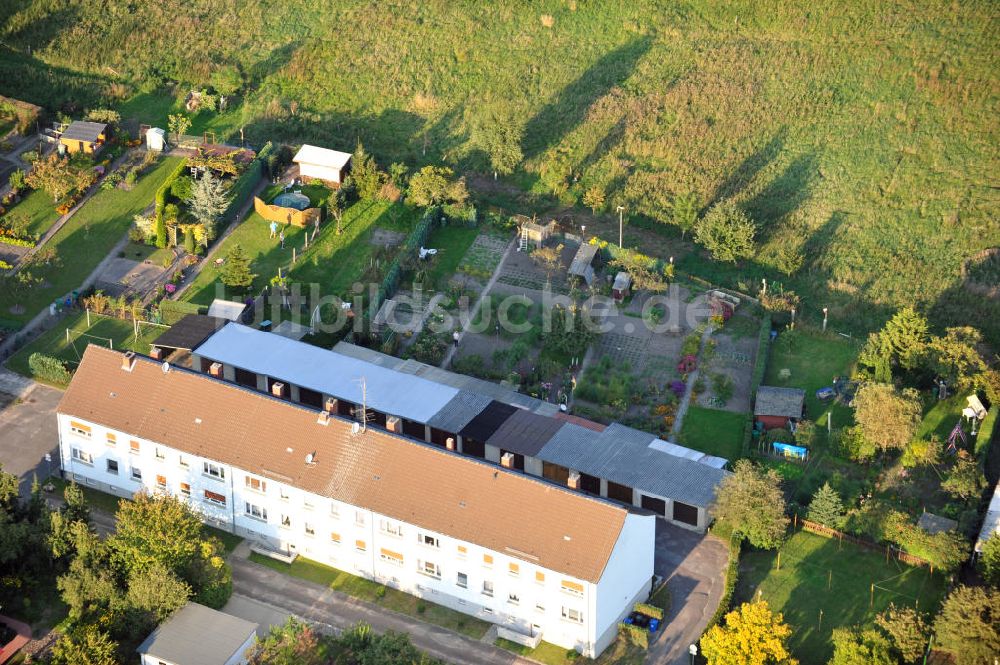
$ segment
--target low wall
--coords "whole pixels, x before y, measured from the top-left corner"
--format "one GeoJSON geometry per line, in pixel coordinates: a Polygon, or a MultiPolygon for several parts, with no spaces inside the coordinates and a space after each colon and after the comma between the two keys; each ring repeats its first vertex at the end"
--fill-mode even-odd
{"type": "Polygon", "coordinates": [[[502,638],[533,649],[536,648],[543,638],[541,633],[534,636],[529,636],[519,632],[511,630],[498,625],[497,630],[498,637],[502,638]]]}
{"type": "Polygon", "coordinates": [[[308,208],[304,210],[298,210],[294,208],[288,208],[266,203],[258,197],[254,197],[254,207],[256,212],[266,220],[282,223],[288,223],[300,227],[306,227],[313,224],[321,218],[321,210],[317,208],[308,208]]]}

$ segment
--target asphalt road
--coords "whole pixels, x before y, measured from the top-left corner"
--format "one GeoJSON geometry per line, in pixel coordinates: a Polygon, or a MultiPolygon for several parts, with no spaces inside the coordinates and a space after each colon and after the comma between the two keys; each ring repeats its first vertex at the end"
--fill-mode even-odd
{"type": "Polygon", "coordinates": [[[27,495],[33,478],[36,474],[40,480],[58,471],[58,438],[55,413],[63,392],[30,381],[0,367],[0,463],[5,471],[19,476],[22,495],[27,495]],[[51,454],[52,463],[45,462],[45,453],[51,454]]]}

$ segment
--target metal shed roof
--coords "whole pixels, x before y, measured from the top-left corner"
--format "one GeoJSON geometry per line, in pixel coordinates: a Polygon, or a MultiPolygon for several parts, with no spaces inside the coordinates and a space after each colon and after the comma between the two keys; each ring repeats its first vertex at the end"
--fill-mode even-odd
{"type": "Polygon", "coordinates": [[[362,378],[366,388],[365,400],[368,408],[423,423],[427,422],[457,395],[457,389],[398,372],[308,344],[231,322],[196,349],[198,355],[358,404],[362,402],[362,378]]]}
{"type": "Polygon", "coordinates": [[[194,349],[228,322],[224,319],[210,316],[195,314],[187,314],[154,341],[152,345],[160,348],[190,350],[194,349]]]}
{"type": "Polygon", "coordinates": [[[560,420],[551,417],[534,414],[523,410],[517,410],[501,424],[499,428],[486,440],[487,444],[498,447],[504,450],[531,457],[535,457],[542,448],[565,423],[560,420]]]}
{"type": "Polygon", "coordinates": [[[568,271],[572,275],[583,277],[589,279],[593,274],[593,270],[591,264],[597,252],[598,248],[596,245],[592,245],[588,243],[582,243],[573,258],[568,271]],[[586,276],[589,268],[590,277],[586,276]]]}
{"type": "Polygon", "coordinates": [[[486,408],[493,401],[487,396],[460,389],[453,399],[446,404],[444,408],[432,417],[426,424],[438,429],[456,433],[460,431],[486,408]]]}
{"type": "Polygon", "coordinates": [[[716,488],[728,472],[714,466],[710,457],[705,462],[667,452],[658,445],[664,443],[652,435],[618,424],[609,425],[604,431],[598,432],[567,422],[536,455],[542,460],[632,487],[643,493],[676,500],[706,508],[714,499],[716,488]]]}
{"type": "Polygon", "coordinates": [[[353,156],[349,153],[343,152],[306,144],[302,146],[293,158],[293,162],[312,164],[336,168],[343,168],[353,156]]]}
{"type": "Polygon", "coordinates": [[[137,649],[139,654],[147,654],[154,659],[187,665],[225,665],[257,630],[257,624],[190,601],[153,631],[137,649]]]}
{"type": "Polygon", "coordinates": [[[802,414],[805,391],[801,389],[766,386],[760,386],[756,396],[754,414],[758,416],[774,416],[794,418],[801,418],[802,414]]]}
{"type": "Polygon", "coordinates": [[[511,417],[518,409],[514,406],[496,401],[492,401],[485,409],[458,432],[464,437],[474,439],[481,442],[485,442],[497,432],[507,419],[511,417]]]}
{"type": "Polygon", "coordinates": [[[88,142],[96,142],[101,134],[105,132],[107,125],[103,123],[90,122],[84,121],[73,121],[62,134],[60,138],[88,142]]]}

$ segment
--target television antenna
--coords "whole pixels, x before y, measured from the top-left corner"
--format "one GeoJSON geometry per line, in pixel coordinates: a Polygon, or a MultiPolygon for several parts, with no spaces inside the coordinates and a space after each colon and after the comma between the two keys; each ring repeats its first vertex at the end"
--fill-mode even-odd
{"type": "MultiPolygon", "coordinates": [[[[362,396],[362,400],[359,423],[359,431],[362,432],[366,431],[367,423],[370,418],[367,409],[367,392],[366,379],[363,375],[359,380],[362,396]]],[[[355,409],[355,416],[359,415],[357,409],[355,409]]]]}

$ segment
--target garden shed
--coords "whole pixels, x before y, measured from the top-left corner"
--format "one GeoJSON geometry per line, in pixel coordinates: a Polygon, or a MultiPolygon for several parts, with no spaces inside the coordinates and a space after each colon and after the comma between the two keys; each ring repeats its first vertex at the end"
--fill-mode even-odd
{"type": "Polygon", "coordinates": [[[630,294],[631,281],[631,277],[627,272],[621,271],[615,277],[612,288],[612,294],[615,301],[620,303],[630,294]]]}
{"type": "Polygon", "coordinates": [[[156,127],[152,127],[146,131],[146,144],[148,150],[161,152],[165,149],[166,141],[166,134],[164,129],[156,127]]]}
{"type": "Polygon", "coordinates": [[[82,153],[90,155],[96,154],[103,146],[107,138],[107,124],[101,123],[81,121],[74,121],[63,131],[60,137],[60,143],[68,153],[82,153]]]}
{"type": "Polygon", "coordinates": [[[348,172],[352,154],[306,144],[302,146],[293,158],[293,162],[298,164],[300,176],[304,178],[314,178],[333,183],[340,184],[348,172]]]}
{"type": "Polygon", "coordinates": [[[594,270],[593,263],[598,250],[598,246],[587,243],[583,243],[578,249],[571,263],[568,271],[570,275],[584,280],[588,286],[593,283],[594,276],[594,270]]]}
{"type": "Polygon", "coordinates": [[[757,392],[754,411],[755,419],[762,424],[765,429],[789,428],[803,417],[805,391],[801,389],[766,386],[760,386],[757,392]]]}

